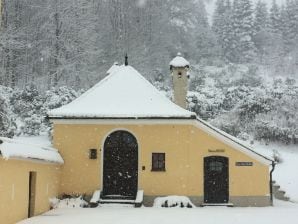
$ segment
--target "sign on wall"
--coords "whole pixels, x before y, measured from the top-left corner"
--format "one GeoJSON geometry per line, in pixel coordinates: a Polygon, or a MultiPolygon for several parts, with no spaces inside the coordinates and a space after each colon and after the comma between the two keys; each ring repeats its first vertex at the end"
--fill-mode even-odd
{"type": "Polygon", "coordinates": [[[208,149],[208,152],[219,153],[225,152],[225,150],[223,149],[208,149]]]}
{"type": "Polygon", "coordinates": [[[253,162],[236,162],[236,166],[253,166],[253,162]]]}

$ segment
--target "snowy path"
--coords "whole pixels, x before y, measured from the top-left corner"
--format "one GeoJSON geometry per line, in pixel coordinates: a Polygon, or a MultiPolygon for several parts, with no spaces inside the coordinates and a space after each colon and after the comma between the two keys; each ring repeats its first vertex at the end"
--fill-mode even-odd
{"type": "Polygon", "coordinates": [[[94,224],[115,224],[119,223],[124,224],[153,224],[157,223],[170,224],[182,224],[180,223],[195,224],[201,223],[208,224],[214,224],[218,223],[225,224],[253,224],[261,224],[268,223],[272,224],[289,223],[298,223],[298,204],[276,201],[276,207],[254,208],[237,208],[215,207],[193,208],[195,209],[163,208],[121,208],[117,207],[73,209],[56,209],[39,216],[19,222],[19,224],[79,224],[83,223],[94,224]]]}

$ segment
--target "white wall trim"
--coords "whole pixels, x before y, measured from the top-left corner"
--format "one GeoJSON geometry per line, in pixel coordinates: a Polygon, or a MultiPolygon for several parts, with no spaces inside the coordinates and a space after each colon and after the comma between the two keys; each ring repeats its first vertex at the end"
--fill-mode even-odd
{"type": "Polygon", "coordinates": [[[162,124],[183,124],[181,125],[188,124],[193,124],[194,119],[168,119],[164,118],[166,119],[51,119],[51,121],[55,124],[82,124],[115,124],[119,125],[130,124],[145,124],[149,125],[162,124]]]}

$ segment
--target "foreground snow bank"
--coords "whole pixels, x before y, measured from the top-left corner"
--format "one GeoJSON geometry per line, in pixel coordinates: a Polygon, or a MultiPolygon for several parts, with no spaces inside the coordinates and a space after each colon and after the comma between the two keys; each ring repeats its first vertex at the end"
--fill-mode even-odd
{"type": "Polygon", "coordinates": [[[157,208],[166,207],[179,207],[184,208],[184,207],[188,208],[192,208],[196,206],[191,202],[189,198],[184,196],[168,196],[166,197],[157,197],[154,201],[153,207],[157,208]]]}
{"type": "Polygon", "coordinates": [[[83,196],[80,196],[76,198],[68,198],[62,199],[54,198],[50,199],[50,201],[51,207],[55,209],[60,208],[78,208],[87,207],[88,205],[88,203],[81,197],[83,196]]]}
{"type": "Polygon", "coordinates": [[[156,223],[171,224],[179,224],[183,223],[192,224],[197,224],[201,223],[208,224],[239,224],[266,224],[297,223],[298,205],[294,203],[275,201],[275,207],[255,207],[239,208],[235,207],[231,208],[225,207],[202,207],[191,209],[180,209],[176,208],[170,209],[150,208],[146,207],[140,208],[120,208],[111,206],[107,208],[100,207],[96,208],[54,209],[42,215],[25,220],[18,224],[80,224],[84,223],[93,224],[148,224],[156,223]]]}

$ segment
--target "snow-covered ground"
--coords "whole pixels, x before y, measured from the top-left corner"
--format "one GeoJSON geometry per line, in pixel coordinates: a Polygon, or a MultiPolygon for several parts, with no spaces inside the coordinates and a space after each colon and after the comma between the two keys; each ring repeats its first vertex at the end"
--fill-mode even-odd
{"type": "Polygon", "coordinates": [[[297,170],[298,158],[298,145],[289,144],[291,145],[277,144],[271,143],[267,145],[263,143],[257,142],[252,146],[259,152],[267,156],[272,156],[273,152],[274,151],[278,152],[281,162],[277,164],[274,172],[273,173],[273,178],[277,183],[277,184],[281,186],[281,190],[283,190],[286,192],[286,196],[290,197],[291,201],[298,203],[298,174],[297,170]]]}
{"type": "Polygon", "coordinates": [[[213,207],[191,208],[137,208],[112,206],[93,208],[58,209],[50,211],[40,216],[34,217],[20,222],[17,224],[82,224],[80,223],[97,224],[99,223],[104,224],[151,224],[155,223],[172,224],[179,224],[183,223],[192,224],[196,224],[200,223],[211,224],[219,223],[224,224],[232,224],[236,223],[247,224],[264,224],[268,223],[272,224],[289,223],[297,223],[298,211],[298,204],[287,202],[276,201],[276,206],[259,208],[254,207],[244,208],[213,207]]]}

